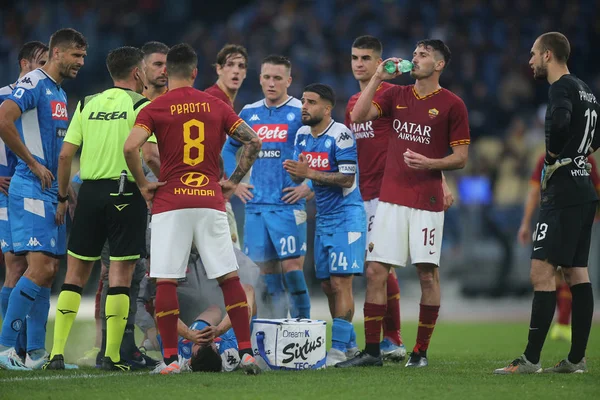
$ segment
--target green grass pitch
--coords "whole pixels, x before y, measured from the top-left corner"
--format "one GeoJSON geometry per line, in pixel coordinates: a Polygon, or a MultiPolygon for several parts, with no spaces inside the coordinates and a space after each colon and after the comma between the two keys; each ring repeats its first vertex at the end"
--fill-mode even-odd
{"type": "MultiPolygon", "coordinates": [[[[418,399],[596,399],[600,392],[600,338],[597,334],[600,324],[594,324],[588,347],[588,374],[570,375],[496,376],[492,374],[493,369],[504,365],[523,352],[527,333],[527,323],[472,323],[440,322],[436,328],[429,352],[430,367],[423,369],[407,369],[401,364],[387,364],[382,368],[368,368],[348,370],[329,369],[316,371],[284,372],[270,372],[257,376],[245,376],[241,372],[213,374],[187,373],[175,376],[151,376],[146,371],[126,374],[106,373],[90,368],[64,372],[20,372],[0,371],[0,399],[111,399],[115,400],[142,399],[279,399],[390,399],[397,398],[418,399]]],[[[66,360],[73,362],[86,350],[90,348],[95,335],[93,321],[75,322],[67,348],[66,360]]],[[[542,364],[546,368],[565,357],[569,350],[569,343],[547,341],[542,356],[542,364]]],[[[408,348],[414,344],[417,324],[408,322],[402,325],[403,337],[408,348]]],[[[364,339],[362,324],[356,325],[360,347],[364,339]]],[[[49,322],[47,343],[51,344],[52,326],[49,322]]]]}

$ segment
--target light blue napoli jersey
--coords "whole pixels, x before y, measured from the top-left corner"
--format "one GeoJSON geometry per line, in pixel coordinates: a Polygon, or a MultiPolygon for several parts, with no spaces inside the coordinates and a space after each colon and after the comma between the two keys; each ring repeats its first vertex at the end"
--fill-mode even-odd
{"type": "MultiPolygon", "coordinates": [[[[4,142],[0,138],[0,176],[6,177],[11,176],[14,174],[17,162],[17,158],[15,154],[6,146],[4,142]]],[[[0,104],[11,94],[15,87],[16,86],[11,84],[4,87],[0,88],[0,104]]]]}
{"type": "MultiPolygon", "coordinates": [[[[271,210],[293,207],[303,209],[305,205],[304,199],[293,205],[287,204],[281,200],[284,188],[297,185],[291,179],[283,167],[283,161],[293,157],[296,133],[302,125],[301,118],[301,101],[291,96],[282,104],[275,107],[268,107],[263,100],[245,106],[240,113],[240,117],[251,127],[255,130],[262,142],[262,148],[252,168],[250,183],[254,186],[253,193],[254,197],[246,205],[246,211],[271,210]]],[[[226,175],[231,176],[236,164],[235,155],[241,144],[229,136],[223,150],[226,175]]]]}
{"type": "MultiPolygon", "coordinates": [[[[47,168],[56,178],[58,166],[58,158],[68,126],[67,99],[65,92],[54,80],[41,69],[37,69],[25,75],[17,82],[16,87],[6,99],[14,101],[20,108],[22,113],[20,120],[15,121],[22,140],[37,161],[47,168]]],[[[53,180],[52,188],[42,191],[40,180],[35,176],[24,162],[19,159],[10,186],[10,193],[19,196],[55,202],[57,201],[58,186],[57,179],[53,180]]]]}
{"type": "Polygon", "coordinates": [[[356,141],[352,132],[344,125],[332,120],[328,127],[317,138],[313,137],[309,126],[304,126],[297,131],[294,159],[298,159],[299,154],[303,154],[308,161],[310,169],[330,173],[336,172],[354,175],[354,184],[349,188],[319,184],[313,181],[317,210],[317,233],[354,232],[366,232],[366,219],[363,202],[358,186],[358,175],[356,141]]]}

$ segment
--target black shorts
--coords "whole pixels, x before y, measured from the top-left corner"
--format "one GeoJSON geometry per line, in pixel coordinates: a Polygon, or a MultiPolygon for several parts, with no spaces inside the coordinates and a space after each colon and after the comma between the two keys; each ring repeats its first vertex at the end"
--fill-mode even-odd
{"type": "Polygon", "coordinates": [[[79,192],[77,204],[68,244],[68,253],[76,258],[92,261],[100,259],[103,246],[108,239],[110,253],[110,260],[134,260],[139,258],[145,247],[145,239],[147,211],[146,204],[135,183],[127,182],[122,195],[118,195],[118,181],[113,180],[84,181],[79,192]]]}
{"type": "Polygon", "coordinates": [[[592,227],[596,211],[597,202],[591,202],[563,208],[551,209],[544,209],[540,211],[533,238],[533,247],[531,259],[546,260],[554,266],[569,267],[587,267],[591,238],[592,227]]]}

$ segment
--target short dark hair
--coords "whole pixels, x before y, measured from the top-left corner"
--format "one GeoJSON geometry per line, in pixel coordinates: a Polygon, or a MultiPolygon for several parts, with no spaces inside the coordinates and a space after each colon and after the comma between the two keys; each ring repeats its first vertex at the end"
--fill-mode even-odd
{"type": "Polygon", "coordinates": [[[79,32],[74,29],[70,28],[65,28],[54,32],[50,38],[49,47],[50,54],[55,47],[72,47],[80,49],[87,49],[87,42],[84,36],[79,32]]]}
{"type": "Polygon", "coordinates": [[[144,44],[141,48],[141,49],[144,54],[144,56],[148,56],[155,53],[165,54],[165,55],[169,52],[169,47],[165,44],[161,42],[155,41],[149,41],[144,44]]]}
{"type": "Polygon", "coordinates": [[[566,36],[559,32],[548,32],[543,34],[538,38],[540,46],[543,51],[551,51],[558,62],[562,63],[566,63],[570,55],[570,44],[566,36]]]}
{"type": "Polygon", "coordinates": [[[355,39],[352,45],[352,48],[363,49],[373,50],[382,55],[383,47],[381,41],[375,37],[370,35],[363,35],[355,39]]]}
{"type": "Polygon", "coordinates": [[[18,54],[18,62],[24,59],[31,62],[39,57],[43,53],[48,51],[49,49],[47,45],[39,41],[31,41],[24,44],[21,48],[18,54]]]}
{"type": "Polygon", "coordinates": [[[227,44],[217,53],[216,65],[224,66],[227,60],[231,55],[236,54],[240,54],[245,59],[246,65],[248,62],[248,54],[246,49],[244,46],[235,44],[227,44]]]}
{"type": "Polygon", "coordinates": [[[106,64],[111,77],[116,80],[126,79],[133,69],[139,66],[143,59],[144,54],[139,48],[128,46],[124,46],[110,51],[106,59],[106,64]]]}
{"type": "Polygon", "coordinates": [[[190,78],[194,69],[197,68],[198,58],[195,50],[188,44],[182,43],[172,47],[167,54],[167,59],[166,63],[167,73],[168,77],[190,78]]]}
{"type": "Polygon", "coordinates": [[[288,70],[291,70],[292,64],[290,60],[286,57],[285,56],[272,54],[266,57],[262,60],[262,64],[266,64],[281,65],[285,66],[288,70]]]}
{"type": "Polygon", "coordinates": [[[195,354],[192,355],[190,362],[190,367],[193,372],[222,372],[222,361],[221,357],[212,347],[208,346],[201,346],[195,354]]]}
{"type": "Polygon", "coordinates": [[[421,40],[416,43],[416,47],[422,46],[426,48],[430,48],[433,50],[438,52],[442,55],[445,62],[445,68],[450,63],[451,57],[451,52],[449,48],[442,40],[434,39],[424,39],[426,40],[421,40]]]}
{"type": "Polygon", "coordinates": [[[331,103],[332,107],[335,106],[335,93],[332,87],[328,85],[319,83],[310,84],[304,88],[303,92],[310,92],[318,94],[322,99],[326,100],[331,103]]]}

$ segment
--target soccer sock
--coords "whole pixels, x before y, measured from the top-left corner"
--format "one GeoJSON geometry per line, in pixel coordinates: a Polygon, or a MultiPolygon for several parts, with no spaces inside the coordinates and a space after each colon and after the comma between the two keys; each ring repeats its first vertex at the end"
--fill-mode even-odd
{"type": "Polygon", "coordinates": [[[293,304],[292,308],[294,313],[290,316],[293,318],[310,318],[310,299],[303,271],[298,270],[294,270],[285,274],[285,281],[292,298],[293,304]]]}
{"type": "Polygon", "coordinates": [[[566,282],[562,282],[557,288],[557,308],[558,314],[557,319],[557,323],[563,325],[569,325],[571,316],[572,297],[570,288],[566,282]]]}
{"type": "Polygon", "coordinates": [[[332,326],[332,348],[339,350],[344,353],[345,353],[348,343],[350,342],[352,329],[352,323],[343,319],[339,318],[334,318],[332,326]]]}
{"type": "Polygon", "coordinates": [[[102,358],[104,358],[106,350],[106,343],[107,333],[105,328],[104,327],[101,331],[102,333],[100,350],[96,357],[96,365],[100,365],[102,362],[102,358]]]}
{"type": "Polygon", "coordinates": [[[439,313],[440,305],[428,305],[420,304],[420,308],[419,319],[416,343],[415,347],[413,348],[413,352],[419,353],[423,353],[427,351],[430,341],[439,313]]]}
{"type": "Polygon", "coordinates": [[[178,356],[178,341],[177,326],[180,311],[177,294],[177,283],[170,281],[162,281],[157,283],[155,308],[157,324],[161,339],[162,344],[164,361],[168,365],[172,362],[177,360],[178,356]]]}
{"type": "Polygon", "coordinates": [[[2,329],[0,336],[0,344],[9,347],[15,347],[18,335],[21,330],[26,318],[29,313],[40,290],[39,286],[23,275],[17,283],[10,296],[9,303],[3,322],[2,329]]]}
{"type": "Polygon", "coordinates": [[[6,311],[8,307],[9,298],[11,293],[13,289],[5,286],[4,285],[0,291],[0,315],[4,321],[5,317],[6,311]]]}
{"type": "Polygon", "coordinates": [[[572,343],[568,359],[571,363],[578,363],[584,358],[592,322],[594,307],[594,298],[591,283],[588,282],[575,285],[571,287],[572,299],[573,299],[572,310],[572,343]]]}
{"type": "Polygon", "coordinates": [[[127,358],[131,357],[134,353],[138,351],[137,347],[135,343],[135,326],[131,324],[126,324],[120,350],[121,354],[127,358]]]}
{"type": "Polygon", "coordinates": [[[120,348],[129,312],[129,287],[109,287],[107,294],[105,311],[106,313],[106,319],[107,335],[105,357],[109,357],[115,363],[120,361],[120,348]]]}
{"type": "Polygon", "coordinates": [[[356,333],[353,324],[351,324],[351,328],[350,337],[349,341],[346,346],[346,349],[350,349],[357,348],[356,335],[356,333]]]}
{"type": "Polygon", "coordinates": [[[400,291],[398,281],[393,273],[388,274],[387,287],[387,307],[385,316],[383,320],[383,337],[391,340],[394,344],[398,345],[402,344],[400,333],[400,306],[399,302],[400,298],[400,291]]]}
{"type": "Polygon", "coordinates": [[[366,343],[365,350],[367,353],[375,357],[379,357],[380,353],[380,343],[382,324],[387,308],[386,304],[377,304],[364,302],[364,316],[365,338],[366,343]]]}
{"type": "Polygon", "coordinates": [[[531,315],[528,338],[528,343],[524,353],[525,357],[532,363],[536,365],[539,361],[542,348],[548,331],[552,321],[556,305],[556,291],[534,291],[534,298],[533,298],[531,315]]]}
{"type": "Polygon", "coordinates": [[[51,289],[46,287],[41,287],[28,316],[26,326],[27,324],[27,352],[31,352],[40,349],[45,349],[46,327],[50,305],[50,295],[51,289]]]}
{"type": "Polygon", "coordinates": [[[240,357],[250,349],[251,349],[250,334],[249,311],[246,295],[240,282],[239,277],[235,276],[222,281],[220,285],[223,295],[227,313],[230,318],[233,329],[238,342],[240,357]]]}
{"type": "Polygon", "coordinates": [[[96,320],[100,319],[101,309],[101,302],[103,286],[103,280],[101,279],[100,278],[97,291],[95,297],[95,304],[94,302],[95,310],[94,316],[95,320],[96,320]]]}
{"type": "Polygon", "coordinates": [[[71,329],[81,303],[81,295],[83,288],[75,285],[67,284],[63,284],[58,298],[56,310],[57,309],[55,320],[53,345],[50,358],[52,359],[56,354],[64,355],[65,346],[71,329]]]}
{"type": "Polygon", "coordinates": [[[271,299],[271,303],[273,312],[273,318],[287,318],[288,314],[287,303],[286,295],[281,274],[277,273],[278,274],[264,274],[263,277],[268,293],[271,299]]]}

